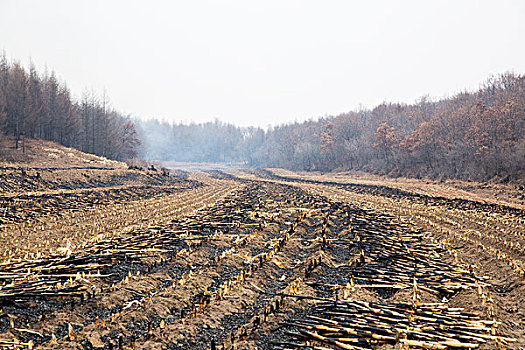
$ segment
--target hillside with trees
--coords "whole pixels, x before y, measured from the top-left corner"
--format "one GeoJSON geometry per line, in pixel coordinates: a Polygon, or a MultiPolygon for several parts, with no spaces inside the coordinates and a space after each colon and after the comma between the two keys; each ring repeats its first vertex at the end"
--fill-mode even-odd
{"type": "Polygon", "coordinates": [[[20,63],[9,63],[4,53],[0,58],[0,138],[8,138],[13,140],[13,148],[24,150],[24,141],[26,137],[43,139],[51,141],[86,152],[114,159],[121,160],[136,156],[136,148],[140,142],[136,134],[135,126],[128,117],[109,107],[107,98],[104,93],[101,99],[93,93],[84,93],[80,101],[74,100],[66,84],[59,81],[54,72],[42,74],[38,73],[32,63],[27,71],[20,63]]]}
{"type": "Polygon", "coordinates": [[[282,126],[270,131],[264,148],[276,150],[269,159],[263,152],[258,159],[261,164],[308,170],[358,169],[395,175],[463,178],[486,179],[494,176],[523,178],[525,167],[525,77],[508,74],[490,80],[476,93],[464,92],[452,97],[434,102],[424,98],[414,104],[384,103],[371,110],[358,111],[316,121],[282,126]]]}
{"type": "Polygon", "coordinates": [[[434,101],[425,96],[412,104],[384,103],[372,109],[364,109],[330,117],[281,125],[265,130],[258,128],[241,128],[217,121],[203,124],[170,124],[157,121],[138,122],[144,144],[140,152],[144,157],[152,159],[186,161],[243,161],[252,166],[269,167],[280,167],[298,170],[318,171],[345,170],[362,170],[374,173],[397,176],[486,180],[493,178],[523,181],[525,177],[525,76],[508,73],[488,79],[476,92],[462,92],[454,96],[434,101]]]}
{"type": "Polygon", "coordinates": [[[394,176],[470,179],[483,181],[490,179],[525,181],[525,76],[509,73],[490,78],[477,91],[461,93],[435,101],[425,96],[412,104],[398,103],[383,103],[372,109],[362,109],[338,115],[300,122],[279,125],[266,130],[254,127],[243,128],[217,120],[199,124],[172,124],[154,119],[146,121],[138,119],[133,120],[110,107],[105,92],[100,98],[92,92],[85,92],[78,101],[73,98],[66,84],[59,81],[54,72],[39,74],[32,63],[27,70],[17,62],[9,63],[4,53],[0,58],[0,137],[10,140],[13,148],[24,150],[25,137],[48,140],[89,153],[119,160],[129,159],[137,156],[150,160],[193,162],[242,162],[249,166],[274,167],[311,171],[358,170],[394,176]]]}

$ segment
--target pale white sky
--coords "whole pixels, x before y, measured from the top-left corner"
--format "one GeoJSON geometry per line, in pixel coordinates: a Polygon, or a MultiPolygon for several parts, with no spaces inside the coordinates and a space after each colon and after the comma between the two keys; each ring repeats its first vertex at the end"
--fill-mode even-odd
{"type": "Polygon", "coordinates": [[[412,102],[426,93],[435,98],[467,89],[474,89],[490,75],[510,71],[525,74],[525,0],[476,1],[472,0],[399,1],[263,0],[184,1],[76,0],[0,0],[0,50],[4,49],[8,56],[27,65],[30,57],[42,72],[45,65],[54,70],[78,97],[86,87],[101,92],[105,88],[116,110],[146,118],[155,117],[172,121],[201,122],[217,118],[243,125],[265,125],[341,113],[363,106],[371,107],[384,101],[412,102]]]}

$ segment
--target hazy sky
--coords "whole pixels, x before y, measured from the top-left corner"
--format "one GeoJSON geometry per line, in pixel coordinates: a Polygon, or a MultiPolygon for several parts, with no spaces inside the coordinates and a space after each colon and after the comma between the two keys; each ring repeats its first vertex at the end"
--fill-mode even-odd
{"type": "Polygon", "coordinates": [[[115,109],[145,118],[155,117],[175,121],[206,121],[217,118],[243,125],[267,125],[345,112],[362,106],[371,107],[383,101],[410,102],[425,94],[435,98],[467,89],[474,89],[490,75],[510,71],[525,74],[525,0],[462,1],[408,1],[329,1],[246,0],[230,1],[148,1],[0,0],[0,50],[4,49],[8,56],[27,65],[30,57],[41,70],[46,65],[68,84],[76,97],[87,87],[99,92],[105,88],[115,109]]]}

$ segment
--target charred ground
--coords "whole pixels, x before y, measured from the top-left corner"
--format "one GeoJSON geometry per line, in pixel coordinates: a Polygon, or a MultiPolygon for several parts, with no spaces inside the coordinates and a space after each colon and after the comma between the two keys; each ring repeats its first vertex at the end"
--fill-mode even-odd
{"type": "Polygon", "coordinates": [[[517,349],[524,346],[523,255],[524,212],[519,207],[446,196],[436,196],[380,184],[374,186],[266,171],[194,171],[169,175],[156,169],[129,169],[120,163],[68,167],[6,166],[1,170],[2,184],[1,233],[3,238],[0,297],[0,348],[163,349],[275,349],[450,348],[472,347],[517,349]]]}

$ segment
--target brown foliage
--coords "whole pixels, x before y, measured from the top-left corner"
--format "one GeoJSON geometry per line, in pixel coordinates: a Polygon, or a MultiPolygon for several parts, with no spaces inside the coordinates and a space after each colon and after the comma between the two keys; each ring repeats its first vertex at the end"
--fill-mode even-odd
{"type": "Polygon", "coordinates": [[[281,140],[294,147],[285,151],[288,160],[260,157],[254,162],[260,165],[285,167],[309,170],[316,169],[329,170],[339,168],[364,170],[401,175],[456,178],[485,180],[495,176],[501,179],[525,180],[525,76],[506,74],[489,79],[476,93],[463,92],[453,97],[434,102],[425,97],[412,105],[383,103],[372,110],[363,110],[334,117],[282,126],[269,132],[266,141],[271,143],[263,146],[268,149],[273,148],[283,152],[281,140]],[[289,139],[300,133],[302,138],[289,139]],[[299,157],[297,150],[302,150],[299,157]]]}

